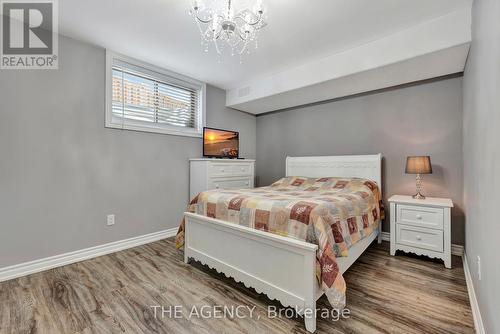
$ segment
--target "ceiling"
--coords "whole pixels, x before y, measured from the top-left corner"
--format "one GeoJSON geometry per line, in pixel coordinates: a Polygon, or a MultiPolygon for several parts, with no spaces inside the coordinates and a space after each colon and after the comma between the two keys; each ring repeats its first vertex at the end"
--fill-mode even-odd
{"type": "MultiPolygon", "coordinates": [[[[241,83],[284,71],[381,38],[465,7],[470,7],[472,0],[319,0],[312,1],[262,0],[268,13],[268,25],[261,33],[259,47],[240,64],[239,58],[227,56],[220,63],[214,51],[205,54],[201,46],[198,29],[188,13],[190,0],[59,0],[60,34],[86,41],[141,60],[206,82],[225,89],[236,87],[241,83]]],[[[250,0],[240,0],[241,4],[250,0]]]]}

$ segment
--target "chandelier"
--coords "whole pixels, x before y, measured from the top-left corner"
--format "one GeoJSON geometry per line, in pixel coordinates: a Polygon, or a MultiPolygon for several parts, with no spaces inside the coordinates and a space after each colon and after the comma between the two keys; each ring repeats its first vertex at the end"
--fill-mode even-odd
{"type": "Polygon", "coordinates": [[[233,57],[235,55],[240,55],[241,62],[241,55],[250,53],[250,48],[258,48],[258,35],[260,30],[266,25],[262,0],[258,0],[253,9],[248,7],[236,13],[232,0],[215,1],[211,0],[211,5],[207,6],[206,1],[194,1],[191,8],[190,13],[194,18],[199,28],[201,36],[201,42],[205,52],[209,51],[210,45],[213,45],[218,55],[225,53],[228,49],[233,57]]]}

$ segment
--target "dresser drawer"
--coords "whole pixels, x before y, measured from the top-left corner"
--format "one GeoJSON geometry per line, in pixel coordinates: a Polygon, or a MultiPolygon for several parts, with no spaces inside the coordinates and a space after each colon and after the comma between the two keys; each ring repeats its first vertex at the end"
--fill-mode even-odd
{"type": "Polygon", "coordinates": [[[229,179],[210,179],[209,182],[209,190],[212,189],[242,189],[253,188],[253,183],[251,179],[252,178],[233,178],[229,179]]]}
{"type": "Polygon", "coordinates": [[[413,247],[430,250],[438,252],[443,252],[443,231],[439,230],[428,229],[411,226],[397,224],[396,229],[396,243],[408,246],[413,247]]]}
{"type": "Polygon", "coordinates": [[[252,165],[250,164],[239,163],[237,164],[233,164],[231,168],[233,176],[234,175],[252,175],[252,165]]]}
{"type": "Polygon", "coordinates": [[[444,212],[442,208],[422,207],[418,206],[406,205],[397,204],[397,215],[396,219],[397,223],[405,224],[419,227],[423,227],[442,230],[443,228],[444,216],[444,212]]]}
{"type": "Polygon", "coordinates": [[[229,176],[233,174],[233,165],[229,163],[210,163],[208,169],[209,167],[209,176],[229,176]]]}

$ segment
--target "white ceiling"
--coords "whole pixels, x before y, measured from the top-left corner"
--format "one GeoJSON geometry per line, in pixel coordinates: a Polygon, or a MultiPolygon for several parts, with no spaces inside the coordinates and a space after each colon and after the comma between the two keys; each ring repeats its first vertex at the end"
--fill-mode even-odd
{"type": "Polygon", "coordinates": [[[464,8],[378,39],[271,75],[263,76],[251,81],[241,82],[238,86],[226,90],[226,106],[251,113],[258,114],[356,94],[461,72],[464,70],[471,40],[471,8],[464,8]]]}
{"type": "Polygon", "coordinates": [[[203,81],[225,89],[236,87],[241,83],[289,69],[383,37],[470,5],[473,0],[302,0],[262,0],[268,12],[268,26],[262,31],[258,50],[245,57],[242,65],[237,57],[225,57],[220,64],[214,52],[205,53],[201,47],[198,29],[188,14],[190,0],[59,0],[60,34],[86,41],[203,81]]]}

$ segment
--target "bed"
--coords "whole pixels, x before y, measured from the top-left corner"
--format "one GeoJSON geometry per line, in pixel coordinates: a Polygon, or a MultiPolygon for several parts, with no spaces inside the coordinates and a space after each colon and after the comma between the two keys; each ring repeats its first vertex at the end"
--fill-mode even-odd
{"type": "MultiPolygon", "coordinates": [[[[278,300],[281,304],[295,308],[298,313],[304,315],[305,327],[310,333],[316,330],[316,312],[307,311],[316,309],[316,300],[326,293],[331,304],[341,304],[343,282],[342,275],[376,238],[381,243],[381,231],[380,210],[371,215],[363,214],[357,226],[356,219],[352,231],[350,221],[346,227],[354,238],[348,237],[349,243],[347,250],[336,246],[336,252],[346,252],[345,256],[333,256],[337,278],[331,280],[332,286],[326,286],[320,275],[326,276],[324,262],[318,266],[318,253],[325,255],[324,238],[311,231],[310,227],[302,231],[302,224],[296,224],[289,234],[276,229],[271,233],[260,225],[258,218],[254,224],[238,224],[234,221],[240,219],[238,208],[216,214],[217,207],[210,208],[206,203],[205,208],[213,214],[189,212],[185,212],[183,224],[178,235],[182,235],[182,244],[184,248],[184,260],[187,264],[192,259],[200,262],[266,295],[270,298],[278,300]]],[[[217,196],[233,196],[228,204],[229,208],[244,199],[256,194],[263,198],[267,196],[273,199],[266,202],[293,200],[294,194],[303,201],[313,203],[321,200],[333,202],[348,200],[366,199],[368,191],[359,191],[360,187],[366,186],[381,198],[381,154],[374,155],[306,157],[286,157],[286,178],[268,187],[242,191],[217,191],[199,194],[205,198],[217,196]],[[318,182],[328,182],[338,189],[338,184],[349,187],[353,184],[353,191],[332,192],[333,199],[327,197],[318,182]],[[294,186],[298,186],[298,191],[293,191],[294,186]],[[281,196],[275,195],[276,190],[281,196]]],[[[306,204],[294,218],[296,223],[302,219],[306,204]]],[[[321,261],[326,256],[319,256],[321,261]]],[[[194,204],[201,200],[196,198],[194,204]]]]}

